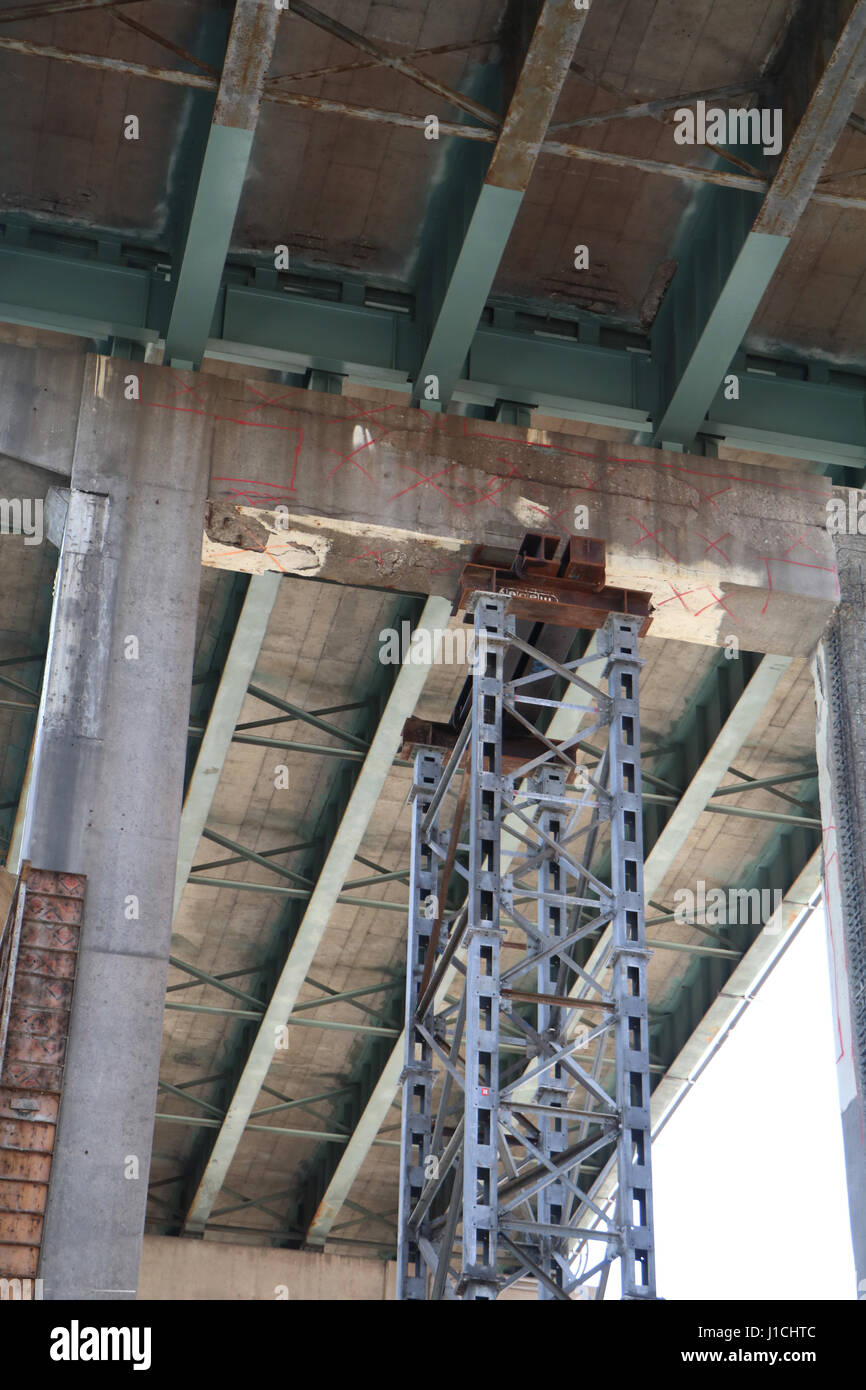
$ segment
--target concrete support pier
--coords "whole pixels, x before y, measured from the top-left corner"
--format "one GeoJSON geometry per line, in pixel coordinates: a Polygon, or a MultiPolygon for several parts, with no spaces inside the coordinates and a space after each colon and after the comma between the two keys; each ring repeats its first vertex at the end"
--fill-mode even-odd
{"type": "Polygon", "coordinates": [[[866,766],[866,537],[838,536],[837,550],[841,603],[829,624],[814,659],[817,718],[817,752],[823,827],[823,872],[834,1017],[834,1032],[854,1257],[859,1297],[866,1297],[866,782],[863,771],[866,766]]]}
{"type": "Polygon", "coordinates": [[[24,852],[35,864],[88,875],[87,892],[60,1116],[46,1215],[40,1274],[46,1299],[134,1299],[139,1272],[159,1064],[195,634],[207,465],[202,455],[179,450],[124,450],[97,422],[104,371],[101,359],[90,359],[85,376],[57,583],[24,852]]]}

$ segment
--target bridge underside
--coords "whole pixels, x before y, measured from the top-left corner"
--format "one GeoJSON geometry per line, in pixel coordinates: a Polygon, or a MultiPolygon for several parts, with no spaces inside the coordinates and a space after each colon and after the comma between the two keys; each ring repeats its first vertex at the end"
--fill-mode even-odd
{"type": "MultiPolygon", "coordinates": [[[[655,1127],[685,1093],[815,899],[825,858],[837,981],[839,1061],[858,1274],[866,1276],[863,1162],[862,811],[855,781],[864,693],[862,546],[856,523],[866,453],[864,291],[866,3],[731,8],[710,0],[678,27],[663,6],[531,4],[303,6],[276,18],[254,1],[166,5],[86,6],[0,7],[6,122],[23,133],[0,157],[0,845],[13,872],[23,856],[51,871],[87,875],[88,890],[61,1116],[42,1248],[47,1297],[133,1296],[141,1234],[388,1258],[395,1254],[412,772],[405,720],[451,725],[470,670],[456,639],[442,661],[419,639],[412,660],[391,662],[390,637],[466,630],[453,605],[465,564],[510,566],[527,532],[604,541],[607,584],[651,594],[652,622],[640,645],[651,1114],[655,1127]],[[719,105],[783,111],[781,150],[682,147],[673,140],[672,111],[704,94],[719,105]],[[683,920],[678,894],[750,891],[747,917],[683,920]],[[139,1154],[147,1187],[123,1178],[128,1153],[139,1154]],[[828,505],[840,503],[849,535],[827,530],[828,505]],[[81,1164],[82,1139],[104,1134],[97,1161],[81,1164]],[[140,140],[123,138],[128,114],[138,113],[140,140]]],[[[577,629],[560,648],[542,617],[531,628],[559,660],[584,654],[594,635],[577,629]]],[[[613,1178],[588,1158],[580,1183],[606,1196],[613,1178]]]]}

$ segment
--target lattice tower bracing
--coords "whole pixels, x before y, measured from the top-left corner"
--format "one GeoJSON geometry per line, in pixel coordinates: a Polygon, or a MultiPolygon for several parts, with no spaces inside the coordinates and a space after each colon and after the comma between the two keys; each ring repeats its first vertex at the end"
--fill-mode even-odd
{"type": "Polygon", "coordinates": [[[448,759],[440,749],[422,748],[415,754],[398,1254],[398,1298],[493,1298],[522,1275],[536,1279],[539,1298],[603,1297],[612,1265],[619,1261],[623,1299],[655,1298],[650,1132],[650,1075],[643,890],[638,635],[643,619],[618,613],[608,616],[593,654],[559,664],[518,636],[506,595],[476,594],[471,706],[448,759]],[[615,1149],[619,1182],[613,1209],[594,1203],[581,1169],[589,1158],[605,1163],[615,1149]],[[585,716],[580,732],[557,744],[542,732],[558,708],[585,716]],[[610,946],[592,970],[578,959],[580,944],[611,924],[610,946]],[[449,905],[449,882],[466,885],[462,906],[449,905]],[[592,867],[607,846],[605,877],[592,867]]]}

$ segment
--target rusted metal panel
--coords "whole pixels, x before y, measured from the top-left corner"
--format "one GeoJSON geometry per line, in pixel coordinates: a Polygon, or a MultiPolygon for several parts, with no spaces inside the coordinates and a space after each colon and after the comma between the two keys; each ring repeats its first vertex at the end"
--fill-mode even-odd
{"type": "Polygon", "coordinates": [[[4,992],[4,1010],[8,1023],[0,1069],[0,1209],[0,1278],[36,1276],[42,1236],[42,1214],[46,1202],[58,1112],[86,877],[28,868],[19,888],[20,934],[4,992]]]}
{"type": "Polygon", "coordinates": [[[78,926],[60,925],[46,922],[30,921],[25,917],[22,928],[22,946],[40,949],[77,952],[79,942],[80,930],[78,926]]]}
{"type": "Polygon", "coordinates": [[[59,1096],[50,1094],[30,1095],[22,1095],[17,1087],[5,1086],[0,1088],[0,1118],[25,1119],[47,1123],[56,1123],[59,1106],[59,1096]]]}
{"type": "Polygon", "coordinates": [[[72,980],[24,973],[16,980],[15,999],[16,1003],[31,1005],[40,1008],[62,1007],[68,1009],[71,1002],[73,986],[72,980]]]}
{"type": "Polygon", "coordinates": [[[59,1092],[62,1084],[62,1066],[48,1066],[18,1059],[7,1058],[1,1078],[10,1086],[37,1092],[59,1092]]]}
{"type": "Polygon", "coordinates": [[[236,0],[235,9],[221,76],[213,123],[250,132],[256,128],[265,80],[275,44],[279,13],[271,0],[236,0]]]}
{"type": "Polygon", "coordinates": [[[87,879],[85,875],[42,870],[31,868],[28,880],[28,916],[34,895],[45,894],[67,898],[76,898],[83,902],[85,896],[87,879]]]}
{"type": "Polygon", "coordinates": [[[30,1181],[16,1180],[0,1180],[0,1212],[26,1213],[38,1215],[43,1214],[47,1193],[47,1184],[30,1181]]]}
{"type": "Polygon", "coordinates": [[[69,1013],[63,1009],[46,1009],[38,1010],[24,1004],[13,1003],[10,1022],[10,1036],[16,1033],[42,1037],[66,1037],[69,1013]]]}
{"type": "MultiPolygon", "coordinates": [[[[0,1180],[35,1182],[47,1184],[50,1172],[51,1155],[0,1149],[0,1180]]],[[[0,1270],[3,1267],[0,1261],[0,1270]]]]}
{"type": "Polygon", "coordinates": [[[42,1231],[42,1219],[40,1215],[23,1212],[0,1212],[0,1245],[40,1245],[42,1231]]]}
{"type": "Polygon", "coordinates": [[[82,913],[82,904],[80,900],[36,892],[32,893],[28,892],[26,917],[32,921],[70,925],[80,925],[82,913]]]}
{"type": "Polygon", "coordinates": [[[5,1245],[0,1242],[0,1265],[1,1277],[12,1278],[35,1278],[37,1274],[39,1258],[39,1247],[28,1245],[5,1245]]]}
{"type": "Polygon", "coordinates": [[[525,192],[569,70],[588,12],[576,9],[572,0],[545,0],[484,182],[497,187],[525,192]]]}
{"type": "Polygon", "coordinates": [[[40,1154],[51,1154],[53,1147],[56,1125],[0,1118],[0,1148],[40,1154]]]}
{"type": "Polygon", "coordinates": [[[17,1062],[32,1062],[42,1065],[62,1067],[66,1053],[66,1033],[56,1037],[44,1036],[36,1036],[26,1033],[14,1034],[10,1032],[7,1044],[7,1059],[13,1066],[17,1062]]]}
{"type": "Polygon", "coordinates": [[[75,973],[76,954],[68,951],[55,951],[42,948],[22,947],[19,953],[19,972],[23,975],[35,976],[53,979],[72,979],[75,973]]]}

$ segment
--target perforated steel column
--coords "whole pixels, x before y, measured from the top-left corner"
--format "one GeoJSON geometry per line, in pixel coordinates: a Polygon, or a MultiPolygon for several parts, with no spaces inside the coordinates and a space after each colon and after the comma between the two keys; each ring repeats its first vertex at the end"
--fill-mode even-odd
{"type": "Polygon", "coordinates": [[[425,1162],[431,1149],[433,1072],[430,1046],[415,1027],[415,1014],[434,921],[438,914],[439,863],[430,846],[436,835],[436,819],[427,837],[422,837],[421,826],[442,773],[441,754],[423,749],[416,756],[413,789],[413,810],[405,1026],[405,1063],[402,1078],[401,1170],[399,1192],[397,1299],[425,1299],[427,1276],[416,1233],[409,1230],[409,1219],[430,1174],[425,1172],[425,1162]]]}
{"type": "Polygon", "coordinates": [[[466,974],[465,1075],[462,1294],[465,1299],[493,1299],[497,1291],[497,1213],[500,966],[500,851],[502,804],[502,704],[506,634],[514,631],[514,620],[506,617],[507,600],[479,594],[475,609],[475,665],[473,675],[471,749],[470,835],[466,974]]]}
{"type": "Polygon", "coordinates": [[[643,886],[643,852],[638,681],[642,661],[636,656],[640,619],[613,614],[606,622],[605,635],[609,642],[608,687],[612,703],[610,734],[611,848],[611,884],[614,900],[612,967],[616,1049],[617,1100],[622,1128],[618,1145],[618,1220],[622,1233],[622,1298],[655,1298],[655,1277],[650,1148],[650,1087],[646,969],[649,954],[645,945],[643,886]]]}

